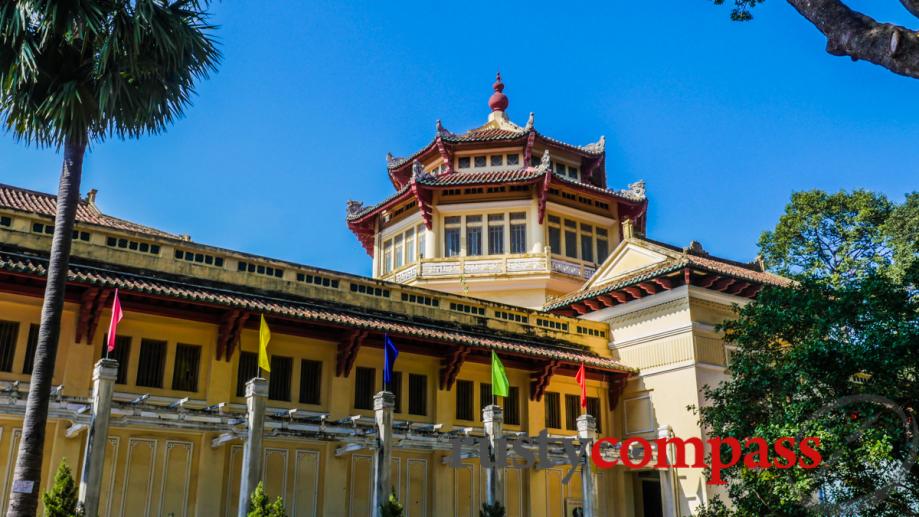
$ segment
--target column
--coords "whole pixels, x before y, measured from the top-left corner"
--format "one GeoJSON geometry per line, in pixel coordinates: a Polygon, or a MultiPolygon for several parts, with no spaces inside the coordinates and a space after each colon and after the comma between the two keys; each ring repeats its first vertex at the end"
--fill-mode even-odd
{"type": "Polygon", "coordinates": [[[373,464],[374,469],[373,502],[372,516],[379,517],[381,505],[385,504],[392,490],[391,480],[392,430],[392,418],[395,402],[394,394],[387,391],[380,391],[374,397],[374,412],[379,435],[378,442],[373,464]]]}
{"type": "Polygon", "coordinates": [[[244,445],[244,452],[239,494],[238,517],[244,517],[248,515],[251,494],[262,479],[263,455],[263,438],[266,400],[268,395],[269,381],[263,378],[258,377],[249,380],[246,384],[248,435],[244,445]]]}
{"type": "Polygon", "coordinates": [[[596,419],[587,413],[578,417],[576,421],[577,425],[578,437],[580,442],[589,444],[585,451],[581,468],[582,483],[583,517],[594,517],[598,511],[598,502],[597,477],[592,465],[591,456],[591,452],[592,446],[596,439],[596,419]]]}
{"type": "MultiPolygon", "coordinates": [[[[666,469],[659,469],[663,513],[665,517],[676,517],[675,497],[673,475],[673,466],[666,469]]],[[[669,439],[672,433],[669,424],[658,428],[658,438],[669,439]]],[[[673,459],[669,453],[669,446],[662,450],[657,451],[658,456],[662,455],[666,455],[668,465],[672,465],[673,459]]]]}
{"type": "Polygon", "coordinates": [[[486,471],[486,503],[491,505],[498,501],[504,507],[504,464],[506,452],[503,450],[504,442],[502,438],[503,416],[503,409],[496,405],[488,405],[482,410],[483,414],[482,418],[488,445],[489,462],[486,471]]]}
{"type": "Polygon", "coordinates": [[[95,365],[93,373],[92,411],[91,422],[88,432],[86,450],[82,467],[82,474],[79,489],[78,501],[85,515],[98,515],[101,484],[111,411],[113,388],[118,372],[118,361],[111,359],[101,359],[95,365]]]}

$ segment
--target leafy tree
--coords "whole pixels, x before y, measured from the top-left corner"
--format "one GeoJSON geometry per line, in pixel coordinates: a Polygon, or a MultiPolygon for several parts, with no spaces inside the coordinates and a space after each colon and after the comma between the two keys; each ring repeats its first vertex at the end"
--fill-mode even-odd
{"type": "Polygon", "coordinates": [[[919,192],[914,192],[907,195],[904,203],[896,207],[880,229],[890,239],[893,263],[890,269],[890,274],[895,281],[914,287],[919,284],[919,192]]]}
{"type": "MultiPolygon", "coordinates": [[[[919,78],[919,33],[907,27],[889,23],[884,23],[851,8],[842,0],[786,0],[794,9],[817,28],[827,39],[826,49],[829,54],[837,56],[849,56],[853,61],[864,60],[883,67],[895,73],[914,78],[919,78]]],[[[766,0],[734,0],[731,16],[734,21],[747,21],[752,19],[751,10],[766,0]]],[[[919,18],[919,0],[900,0],[900,4],[914,17],[919,18]]],[[[717,5],[723,4],[726,0],[711,0],[717,5]]]]}
{"type": "Polygon", "coordinates": [[[46,517],[74,517],[82,514],[77,510],[78,504],[78,489],[66,460],[62,460],[55,475],[54,483],[50,490],[44,493],[42,497],[46,517]]]}
{"type": "Polygon", "coordinates": [[[919,446],[916,422],[919,402],[919,300],[915,297],[916,241],[916,194],[910,194],[904,204],[895,207],[878,195],[861,191],[828,195],[821,192],[797,193],[774,231],[765,233],[760,243],[768,264],[798,280],[794,287],[765,289],[754,302],[738,309],[737,318],[722,325],[727,341],[737,346],[729,367],[730,378],[720,385],[703,389],[710,404],[700,409],[701,423],[712,436],[763,437],[770,444],[783,437],[819,437],[823,464],[815,468],[757,468],[764,465],[741,463],[725,471],[733,509],[713,501],[702,512],[707,517],[734,515],[850,515],[898,516],[919,514],[919,469],[915,461],[919,446]]]}
{"type": "MultiPolygon", "coordinates": [[[[0,1],[0,121],[11,134],[28,144],[63,149],[63,161],[38,341],[14,479],[39,481],[50,387],[59,334],[72,232],[78,203],[83,161],[87,146],[108,137],[131,138],[164,131],[188,107],[195,82],[213,71],[219,58],[206,13],[205,0],[84,0],[77,2],[52,2],[37,0],[0,1]]],[[[37,507],[37,493],[16,493],[11,494],[9,515],[35,515],[37,507]]]]}
{"type": "Polygon", "coordinates": [[[505,509],[501,503],[496,500],[493,504],[483,503],[481,509],[479,513],[479,517],[505,517],[506,513],[505,509]]]}
{"type": "Polygon", "coordinates": [[[809,276],[823,278],[835,284],[868,274],[890,264],[892,254],[880,229],[893,212],[893,204],[883,195],[860,190],[849,193],[843,191],[833,194],[814,190],[794,193],[775,229],[763,233],[759,241],[762,256],[769,268],[786,276],[809,276]]]}
{"type": "Polygon", "coordinates": [[[274,502],[270,502],[268,497],[264,490],[263,483],[260,481],[255,490],[252,494],[250,500],[250,509],[248,513],[248,517],[287,517],[286,510],[282,499],[278,496],[274,502]]]}
{"type": "Polygon", "coordinates": [[[385,504],[381,505],[381,517],[402,517],[404,514],[404,507],[399,501],[394,490],[393,490],[389,496],[385,504]]]}

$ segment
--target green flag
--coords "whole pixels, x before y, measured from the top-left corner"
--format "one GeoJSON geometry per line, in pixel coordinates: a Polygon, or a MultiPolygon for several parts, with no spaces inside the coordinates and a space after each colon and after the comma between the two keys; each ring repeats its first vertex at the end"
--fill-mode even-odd
{"type": "Polygon", "coordinates": [[[496,353],[492,350],[492,365],[491,369],[492,381],[492,394],[495,396],[507,397],[509,393],[509,384],[505,369],[502,363],[496,353]]]}

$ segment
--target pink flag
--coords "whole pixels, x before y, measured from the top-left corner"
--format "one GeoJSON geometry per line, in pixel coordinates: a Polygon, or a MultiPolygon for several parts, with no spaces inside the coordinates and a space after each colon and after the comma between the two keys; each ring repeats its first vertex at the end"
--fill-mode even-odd
{"type": "Polygon", "coordinates": [[[114,351],[116,339],[116,331],[118,323],[123,319],[123,313],[118,294],[118,290],[116,287],[113,302],[111,319],[108,332],[108,346],[107,348],[108,352],[114,351]]]}
{"type": "Polygon", "coordinates": [[[577,382],[580,387],[580,404],[581,408],[586,408],[587,404],[587,397],[586,374],[584,364],[582,363],[575,377],[577,382]]]}

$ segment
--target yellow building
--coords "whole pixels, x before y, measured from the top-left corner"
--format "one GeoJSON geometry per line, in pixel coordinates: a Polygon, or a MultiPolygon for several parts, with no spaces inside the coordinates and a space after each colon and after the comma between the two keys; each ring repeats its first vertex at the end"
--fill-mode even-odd
{"type": "MultiPolygon", "coordinates": [[[[483,500],[484,470],[472,459],[458,469],[445,463],[454,437],[482,435],[482,407],[491,401],[489,357],[494,350],[507,366],[512,395],[503,401],[506,433],[534,435],[545,429],[555,437],[573,436],[579,410],[575,370],[584,363],[588,376],[588,411],[597,418],[602,436],[655,438],[667,430],[683,438],[702,434],[687,405],[700,403],[700,386],[722,379],[729,353],[713,326],[731,315],[731,304],[748,302],[766,284],[783,282],[758,267],[708,256],[698,244],[679,249],[643,237],[646,200],[642,183],[621,191],[607,189],[603,140],[580,148],[543,136],[534,129],[533,117],[521,128],[506,117],[507,99],[497,81],[487,124],[462,134],[448,133],[438,121],[434,141],[408,159],[390,158],[388,170],[397,193],[373,207],[350,202],[346,221],[373,259],[372,279],[214,247],[102,213],[91,190],[79,207],[52,399],[42,489],[62,458],[79,467],[84,453],[93,363],[101,357],[113,289],[118,288],[125,313],[113,355],[120,363],[103,479],[101,516],[236,515],[245,426],[244,382],[255,375],[259,316],[264,314],[272,330],[270,386],[263,456],[266,492],[283,497],[291,515],[364,516],[370,512],[372,396],[381,387],[384,334],[388,334],[400,349],[393,389],[397,399],[392,482],[409,516],[475,516],[483,500]]],[[[37,332],[55,203],[54,196],[0,184],[0,511],[6,511],[37,332]]],[[[598,472],[600,515],[639,517],[688,514],[714,494],[699,471],[612,469],[598,472]]],[[[582,503],[579,475],[564,484],[567,465],[544,468],[507,468],[505,500],[509,516],[569,516],[582,503]]]]}

